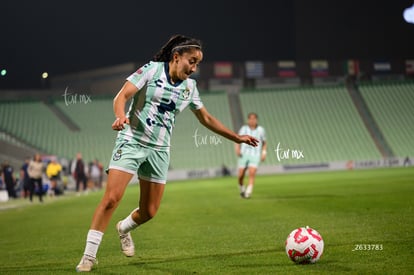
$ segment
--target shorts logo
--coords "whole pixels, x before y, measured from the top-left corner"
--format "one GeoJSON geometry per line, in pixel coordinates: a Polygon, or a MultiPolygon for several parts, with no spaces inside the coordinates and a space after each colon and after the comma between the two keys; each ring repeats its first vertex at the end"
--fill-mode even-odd
{"type": "Polygon", "coordinates": [[[116,152],[113,157],[113,160],[116,161],[120,159],[122,155],[122,151],[121,148],[127,143],[129,142],[127,141],[125,141],[125,142],[121,144],[119,148],[116,152]]]}
{"type": "Polygon", "coordinates": [[[120,159],[122,154],[122,150],[120,149],[119,148],[115,154],[114,153],[113,160],[116,161],[120,159]]]}

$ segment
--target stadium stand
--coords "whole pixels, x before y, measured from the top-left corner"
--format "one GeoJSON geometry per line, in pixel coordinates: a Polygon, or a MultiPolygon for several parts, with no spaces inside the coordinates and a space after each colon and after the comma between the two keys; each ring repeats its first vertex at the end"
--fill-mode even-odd
{"type": "MultiPolygon", "coordinates": [[[[244,120],[248,112],[258,112],[259,122],[267,130],[268,150],[267,165],[316,163],[346,160],[376,160],[382,157],[344,85],[336,86],[283,88],[259,90],[258,89],[244,90],[239,94],[241,108],[244,120]],[[289,159],[279,161],[275,152],[279,143],[280,152],[290,149],[289,159]],[[296,159],[292,155],[292,150],[303,151],[304,158],[296,159]]],[[[88,104],[81,103],[69,104],[61,98],[47,104],[42,101],[0,101],[0,142],[19,147],[30,147],[46,153],[72,159],[78,151],[82,152],[85,160],[90,161],[96,158],[106,165],[110,158],[116,134],[110,127],[113,121],[112,104],[112,97],[94,96],[88,104]],[[77,126],[78,130],[69,129],[56,113],[61,113],[77,126]]],[[[397,83],[362,84],[358,87],[377,124],[396,156],[402,157],[414,155],[413,137],[414,105],[414,82],[399,82],[397,83]]],[[[215,134],[200,124],[190,110],[187,109],[176,117],[176,127],[173,133],[171,155],[171,169],[195,169],[216,168],[224,165],[231,168],[236,166],[233,143],[215,134]]],[[[235,121],[231,112],[229,99],[235,99],[222,92],[201,92],[202,99],[208,110],[230,128],[245,122],[235,121]]]]}
{"type": "Polygon", "coordinates": [[[68,129],[43,102],[39,101],[17,102],[2,102],[0,110],[0,120],[1,130],[14,136],[32,147],[49,154],[53,154],[70,159],[79,151],[83,152],[85,159],[91,160],[95,158],[102,160],[108,160],[110,156],[110,149],[113,145],[113,140],[115,133],[108,127],[112,122],[113,116],[109,110],[111,110],[111,100],[96,100],[93,104],[85,105],[77,104],[66,106],[64,102],[58,102],[56,103],[64,112],[81,126],[81,131],[74,132],[68,129]]]}
{"type": "Polygon", "coordinates": [[[111,129],[111,125],[114,121],[112,97],[94,98],[88,103],[68,104],[64,101],[59,101],[55,102],[56,106],[79,127],[80,131],[72,131],[70,135],[72,140],[67,142],[66,155],[70,154],[68,157],[73,158],[78,151],[82,152],[84,159],[90,161],[96,158],[101,161],[106,165],[110,158],[116,135],[116,133],[111,129]]]}
{"type": "Polygon", "coordinates": [[[241,93],[240,97],[243,111],[246,115],[249,112],[257,112],[259,116],[259,123],[267,130],[268,148],[268,155],[267,164],[294,163],[316,163],[329,161],[346,160],[380,159],[381,156],[359,116],[345,87],[341,86],[298,88],[271,90],[247,90],[241,93]],[[304,158],[296,159],[290,154],[289,159],[278,161],[276,151],[279,142],[282,150],[298,150],[303,151],[304,158]]]}
{"type": "Polygon", "coordinates": [[[359,85],[359,89],[367,105],[374,117],[382,132],[392,149],[395,156],[401,157],[414,156],[414,82],[410,81],[398,81],[400,82],[364,83],[359,85]]]}
{"type": "MultiPolygon", "coordinates": [[[[105,164],[109,161],[116,134],[110,127],[114,119],[112,111],[112,98],[99,98],[92,98],[92,102],[85,104],[80,103],[74,104],[68,104],[63,99],[52,103],[65,115],[79,127],[79,131],[71,131],[51,110],[48,105],[40,101],[14,102],[0,102],[0,117],[1,130],[12,135],[30,146],[49,154],[55,154],[61,157],[72,159],[78,151],[82,152],[85,160],[89,161],[97,158],[105,164]]],[[[222,165],[233,166],[235,162],[233,144],[229,141],[213,133],[200,124],[190,110],[186,109],[183,113],[178,115],[176,119],[177,123],[173,133],[172,146],[171,167],[178,169],[190,169],[195,168],[218,167],[222,165]]],[[[217,117],[230,128],[232,124],[228,104],[227,95],[222,92],[202,95],[203,102],[208,107],[209,111],[217,117]]],[[[9,135],[0,135],[4,141],[11,141],[9,135]]]]}
{"type": "MultiPolygon", "coordinates": [[[[44,103],[37,101],[30,101],[20,102],[1,102],[0,119],[1,130],[11,134],[22,141],[35,148],[45,151],[53,150],[54,148],[55,140],[60,140],[62,136],[69,134],[69,133],[56,117],[51,114],[44,103]]],[[[61,153],[60,149],[57,153],[61,153]]]]}
{"type": "MultiPolygon", "coordinates": [[[[173,133],[171,151],[171,167],[174,169],[192,169],[199,168],[220,167],[225,164],[228,167],[233,167],[236,163],[234,151],[234,144],[223,137],[219,136],[202,126],[192,112],[188,108],[176,117],[176,127],[173,133]]],[[[227,95],[222,92],[204,94],[200,93],[203,102],[209,112],[215,116],[227,126],[232,128],[232,124],[227,95]]]]}

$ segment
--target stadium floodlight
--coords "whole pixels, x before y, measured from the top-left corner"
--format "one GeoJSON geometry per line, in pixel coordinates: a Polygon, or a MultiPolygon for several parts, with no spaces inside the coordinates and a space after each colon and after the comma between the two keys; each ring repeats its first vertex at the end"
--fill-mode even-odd
{"type": "Polygon", "coordinates": [[[42,75],[43,80],[44,79],[48,78],[48,73],[47,72],[43,72],[42,75]]]}
{"type": "Polygon", "coordinates": [[[406,8],[403,12],[403,16],[405,21],[408,23],[414,24],[414,4],[410,7],[406,8]]]}
{"type": "Polygon", "coordinates": [[[6,76],[7,72],[7,70],[6,69],[2,69],[0,72],[1,77],[2,76],[6,76]]]}

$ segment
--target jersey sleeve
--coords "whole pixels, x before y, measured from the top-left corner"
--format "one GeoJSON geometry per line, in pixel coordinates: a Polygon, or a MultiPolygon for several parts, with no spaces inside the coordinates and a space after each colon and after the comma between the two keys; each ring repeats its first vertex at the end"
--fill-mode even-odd
{"type": "Polygon", "coordinates": [[[245,135],[246,133],[245,128],[243,125],[238,132],[239,135],[245,135]]]}
{"type": "Polygon", "coordinates": [[[152,62],[149,62],[141,67],[135,72],[126,78],[130,82],[140,90],[151,78],[154,73],[157,69],[156,63],[152,62]]]}
{"type": "Polygon", "coordinates": [[[198,110],[202,108],[204,106],[201,100],[198,89],[197,88],[195,81],[193,81],[193,92],[192,99],[189,105],[190,109],[193,110],[198,110]]]}

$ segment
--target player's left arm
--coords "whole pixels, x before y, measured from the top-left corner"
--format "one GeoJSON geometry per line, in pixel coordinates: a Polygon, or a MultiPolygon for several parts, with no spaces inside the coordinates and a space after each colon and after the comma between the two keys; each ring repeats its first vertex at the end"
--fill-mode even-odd
{"type": "Polygon", "coordinates": [[[216,118],[209,113],[205,107],[201,107],[200,109],[192,110],[195,115],[201,124],[212,131],[224,137],[237,143],[245,143],[252,146],[256,147],[259,141],[255,138],[251,136],[247,135],[239,135],[228,128],[224,125],[216,118]]]}

